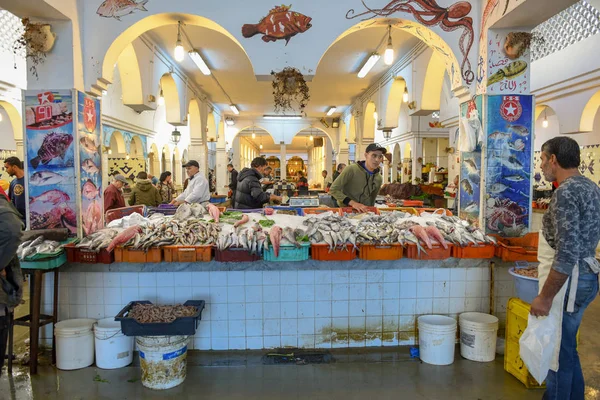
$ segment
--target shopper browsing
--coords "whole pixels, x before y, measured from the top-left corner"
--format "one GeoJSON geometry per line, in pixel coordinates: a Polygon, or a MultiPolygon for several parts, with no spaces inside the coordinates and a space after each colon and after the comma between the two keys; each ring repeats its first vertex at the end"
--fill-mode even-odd
{"type": "Polygon", "coordinates": [[[600,188],[593,182],[579,173],[580,157],[580,148],[575,140],[565,137],[555,137],[542,145],[541,166],[545,180],[549,182],[557,181],[559,186],[553,194],[548,210],[543,218],[542,231],[539,238],[538,257],[540,263],[538,270],[540,292],[531,305],[531,315],[541,317],[553,314],[557,321],[562,321],[561,325],[556,327],[559,339],[554,351],[551,367],[546,380],[545,400],[583,400],[585,388],[584,380],[577,350],[577,333],[585,310],[598,294],[598,275],[600,264],[595,258],[595,250],[600,238],[600,188]]]}
{"type": "Polygon", "coordinates": [[[157,207],[161,202],[161,196],[158,189],[153,185],[151,179],[148,178],[148,174],[142,171],[137,174],[136,183],[132,191],[129,201],[130,206],[141,205],[145,205],[151,207],[157,207]]]}
{"type": "Polygon", "coordinates": [[[124,186],[128,185],[126,178],[122,175],[118,174],[113,177],[113,182],[108,185],[104,192],[104,210],[105,212],[113,209],[125,207],[125,201],[123,195],[122,190],[124,186]]]}
{"type": "Polygon", "coordinates": [[[332,183],[337,179],[342,172],[346,166],[347,165],[343,163],[339,163],[341,164],[338,164],[335,172],[334,173],[332,177],[332,183]]]}
{"type": "Polygon", "coordinates": [[[227,167],[228,171],[230,174],[230,179],[229,188],[231,192],[231,208],[235,208],[235,201],[237,184],[238,172],[234,167],[233,164],[228,164],[227,167]]]}
{"type": "Polygon", "coordinates": [[[186,172],[189,178],[189,183],[182,194],[179,195],[176,199],[171,202],[172,205],[179,205],[185,203],[199,203],[208,202],[210,199],[209,185],[208,180],[200,173],[198,161],[191,160],[184,165],[186,172]]]}
{"type": "Polygon", "coordinates": [[[383,160],[386,149],[378,144],[373,143],[366,147],[365,155],[365,161],[360,161],[343,169],[343,171],[330,187],[330,193],[337,201],[340,206],[348,206],[353,208],[360,212],[368,212],[368,206],[374,206],[376,198],[382,185],[382,179],[380,172],[379,165],[383,160]]]}
{"type": "Polygon", "coordinates": [[[278,196],[264,192],[261,185],[260,180],[263,176],[264,171],[267,165],[267,161],[262,157],[258,157],[251,161],[251,168],[244,168],[239,174],[235,200],[236,208],[241,209],[251,209],[262,208],[262,206],[270,201],[277,201],[281,202],[282,198],[278,196]]]}
{"type": "Polygon", "coordinates": [[[25,224],[26,214],[26,204],[25,185],[23,165],[18,157],[9,157],[4,162],[6,172],[11,176],[15,178],[10,183],[8,194],[10,200],[17,210],[21,215],[21,219],[25,224]]]}
{"type": "Polygon", "coordinates": [[[172,201],[175,191],[174,186],[172,182],[172,175],[170,171],[164,171],[160,176],[159,182],[156,186],[158,190],[161,197],[161,203],[166,204],[170,203],[172,201]]]}

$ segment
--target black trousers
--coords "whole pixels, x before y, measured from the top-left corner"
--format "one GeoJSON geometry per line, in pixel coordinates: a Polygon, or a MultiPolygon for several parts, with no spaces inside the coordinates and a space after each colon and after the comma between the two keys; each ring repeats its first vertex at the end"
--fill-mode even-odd
{"type": "MultiPolygon", "coordinates": [[[[0,376],[2,372],[2,367],[3,367],[7,349],[7,345],[9,329],[9,318],[8,311],[5,307],[5,315],[0,317],[0,376]]],[[[8,355],[11,356],[13,355],[8,355]]]]}

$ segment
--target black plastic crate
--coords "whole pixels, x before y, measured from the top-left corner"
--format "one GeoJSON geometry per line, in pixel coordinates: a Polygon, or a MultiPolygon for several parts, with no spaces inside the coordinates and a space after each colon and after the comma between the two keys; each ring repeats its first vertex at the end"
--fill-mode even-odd
{"type": "Polygon", "coordinates": [[[181,317],[169,323],[140,323],[134,319],[126,316],[131,309],[136,304],[153,304],[149,301],[132,301],[119,312],[115,317],[115,321],[120,321],[123,334],[127,336],[165,336],[176,335],[191,336],[195,335],[198,324],[201,319],[201,313],[205,306],[205,300],[188,300],[182,305],[196,307],[197,311],[195,315],[188,317],[181,317]]]}

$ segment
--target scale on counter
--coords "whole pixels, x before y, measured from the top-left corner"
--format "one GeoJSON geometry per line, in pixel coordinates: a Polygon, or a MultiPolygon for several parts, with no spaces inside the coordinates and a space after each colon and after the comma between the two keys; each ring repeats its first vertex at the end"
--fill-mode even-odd
{"type": "Polygon", "coordinates": [[[295,197],[290,197],[289,200],[289,206],[292,207],[319,207],[320,204],[318,196],[299,196],[295,197]]]}

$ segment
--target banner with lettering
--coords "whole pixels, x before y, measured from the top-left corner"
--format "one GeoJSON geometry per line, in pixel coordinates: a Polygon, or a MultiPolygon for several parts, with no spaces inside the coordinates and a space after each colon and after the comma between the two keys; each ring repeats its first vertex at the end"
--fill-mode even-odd
{"type": "Polygon", "coordinates": [[[31,230],[51,228],[68,228],[72,234],[77,234],[76,182],[73,116],[73,93],[69,90],[59,91],[46,90],[42,91],[25,91],[25,164],[26,187],[28,199],[27,223],[31,230]]]}
{"type": "Polygon", "coordinates": [[[102,132],[100,125],[101,119],[101,105],[99,100],[82,92],[78,92],[78,126],[79,164],[80,168],[79,179],[79,190],[81,209],[81,223],[83,235],[87,236],[103,227],[102,172],[101,150],[102,142],[101,136],[102,132]]]}
{"type": "Polygon", "coordinates": [[[529,94],[530,90],[530,71],[531,67],[530,52],[530,40],[527,32],[519,32],[505,29],[489,31],[487,62],[487,94],[529,94]]]}

